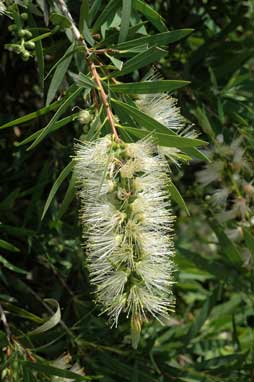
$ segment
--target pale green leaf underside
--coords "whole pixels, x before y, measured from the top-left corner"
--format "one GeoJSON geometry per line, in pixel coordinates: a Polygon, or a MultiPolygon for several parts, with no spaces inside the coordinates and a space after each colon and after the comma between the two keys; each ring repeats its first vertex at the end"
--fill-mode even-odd
{"type": "Polygon", "coordinates": [[[117,92],[119,92],[129,94],[152,94],[173,91],[177,89],[185,86],[189,84],[190,82],[189,81],[171,80],[162,80],[158,81],[146,81],[134,83],[125,83],[113,85],[110,86],[112,91],[117,92]]]}

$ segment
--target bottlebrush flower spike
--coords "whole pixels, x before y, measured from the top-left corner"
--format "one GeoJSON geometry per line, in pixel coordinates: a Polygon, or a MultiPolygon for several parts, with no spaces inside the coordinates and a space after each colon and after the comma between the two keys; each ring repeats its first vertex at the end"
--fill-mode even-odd
{"type": "Polygon", "coordinates": [[[174,220],[170,210],[170,203],[167,186],[168,178],[168,166],[165,160],[158,154],[156,146],[150,140],[145,140],[134,143],[116,143],[109,135],[94,142],[81,143],[76,145],[75,167],[81,205],[81,221],[86,242],[87,259],[91,283],[95,286],[96,300],[108,315],[112,325],[117,326],[120,313],[131,319],[132,344],[137,348],[142,323],[152,317],[161,321],[166,319],[174,306],[174,300],[172,294],[172,286],[173,280],[172,273],[174,269],[172,259],[174,252],[172,236],[172,224],[174,220]]]}
{"type": "MultiPolygon", "coordinates": [[[[167,128],[175,131],[178,135],[189,138],[197,138],[198,135],[191,125],[187,126],[187,122],[181,114],[180,109],[177,105],[177,100],[169,94],[165,93],[160,93],[158,94],[146,94],[140,95],[136,101],[137,107],[144,113],[148,115],[163,125],[167,128]]],[[[190,159],[188,156],[184,155],[180,149],[173,147],[165,147],[159,146],[158,149],[160,155],[166,157],[172,163],[179,165],[179,161],[185,161],[190,159]]],[[[161,79],[160,75],[153,72],[145,79],[151,82],[155,80],[161,79]]]]}

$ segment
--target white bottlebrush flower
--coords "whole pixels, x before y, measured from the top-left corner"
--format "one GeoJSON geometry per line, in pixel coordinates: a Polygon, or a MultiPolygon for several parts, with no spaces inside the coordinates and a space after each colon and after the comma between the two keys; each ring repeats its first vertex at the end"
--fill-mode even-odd
{"type": "Polygon", "coordinates": [[[107,136],[94,142],[84,143],[76,145],[75,168],[81,202],[81,221],[83,225],[83,233],[86,240],[87,263],[89,269],[91,282],[95,287],[96,300],[103,306],[103,312],[107,312],[112,325],[117,325],[121,312],[131,320],[133,346],[136,347],[142,323],[150,317],[154,317],[160,320],[165,319],[174,305],[172,296],[173,268],[172,258],[174,253],[172,235],[172,224],[174,219],[171,214],[169,197],[167,187],[167,177],[168,167],[166,161],[158,154],[156,146],[147,140],[139,141],[135,143],[115,143],[111,137],[107,136]]]}
{"type": "Polygon", "coordinates": [[[211,197],[211,200],[212,204],[215,208],[218,207],[225,207],[229,195],[229,191],[225,186],[224,188],[218,189],[215,190],[211,197]]]}
{"type": "MultiPolygon", "coordinates": [[[[174,131],[179,135],[185,137],[192,138],[196,138],[197,134],[192,128],[192,126],[186,126],[186,121],[184,117],[180,114],[180,109],[177,105],[177,100],[173,97],[166,93],[162,93],[158,94],[148,94],[140,95],[136,103],[136,104],[140,110],[154,119],[163,125],[167,128],[174,131]]],[[[187,155],[183,154],[181,150],[177,148],[173,147],[165,147],[159,146],[158,151],[162,157],[166,157],[172,164],[179,165],[179,161],[185,161],[190,159],[187,155]]],[[[159,78],[157,75],[152,75],[146,79],[152,81],[159,78]]]]}
{"type": "Polygon", "coordinates": [[[3,14],[7,13],[6,12],[6,7],[3,1],[0,1],[0,15],[3,14]]]}
{"type": "Polygon", "coordinates": [[[221,179],[221,174],[223,170],[224,166],[224,162],[222,161],[215,161],[215,162],[207,164],[204,169],[198,172],[197,173],[197,179],[200,184],[205,187],[206,186],[215,181],[220,181],[221,179]]]}
{"type": "MultiPolygon", "coordinates": [[[[72,359],[70,355],[71,354],[66,354],[62,355],[54,361],[52,363],[53,366],[57,368],[70,371],[81,376],[85,376],[85,374],[84,369],[80,366],[78,362],[73,363],[72,365],[72,359]]],[[[53,382],[74,382],[74,380],[72,379],[55,376],[52,381],[53,382]]]]}

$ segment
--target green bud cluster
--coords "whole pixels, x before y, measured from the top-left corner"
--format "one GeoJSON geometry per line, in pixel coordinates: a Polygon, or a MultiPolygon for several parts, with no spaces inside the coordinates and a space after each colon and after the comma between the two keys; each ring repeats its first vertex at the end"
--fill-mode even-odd
{"type": "Polygon", "coordinates": [[[15,24],[11,24],[8,26],[8,30],[10,31],[13,36],[15,40],[15,42],[8,44],[5,45],[5,48],[18,54],[22,57],[23,61],[28,61],[31,56],[35,48],[35,43],[29,40],[32,38],[32,33],[28,29],[24,27],[24,22],[28,20],[29,16],[28,13],[24,12],[16,16],[20,18],[19,19],[15,24]]]}

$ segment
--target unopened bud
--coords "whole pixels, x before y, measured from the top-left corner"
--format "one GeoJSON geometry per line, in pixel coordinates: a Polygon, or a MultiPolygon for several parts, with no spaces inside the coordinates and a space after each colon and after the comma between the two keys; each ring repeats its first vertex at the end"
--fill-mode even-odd
{"type": "Polygon", "coordinates": [[[30,57],[30,53],[28,51],[24,51],[22,55],[23,62],[24,61],[28,61],[30,57]]]}
{"type": "Polygon", "coordinates": [[[87,110],[82,110],[79,114],[79,115],[78,119],[81,124],[88,124],[92,119],[92,117],[91,113],[87,110]]]}
{"type": "Polygon", "coordinates": [[[142,323],[139,316],[135,315],[131,317],[131,333],[132,347],[135,349],[137,349],[140,338],[140,335],[141,331],[142,323]]]}
{"type": "Polygon", "coordinates": [[[21,16],[20,14],[22,20],[27,20],[28,18],[28,13],[24,13],[26,12],[22,13],[21,12],[21,16]]]}
{"type": "Polygon", "coordinates": [[[35,48],[35,43],[32,41],[29,41],[25,42],[25,47],[30,50],[36,49],[35,48]]]}

